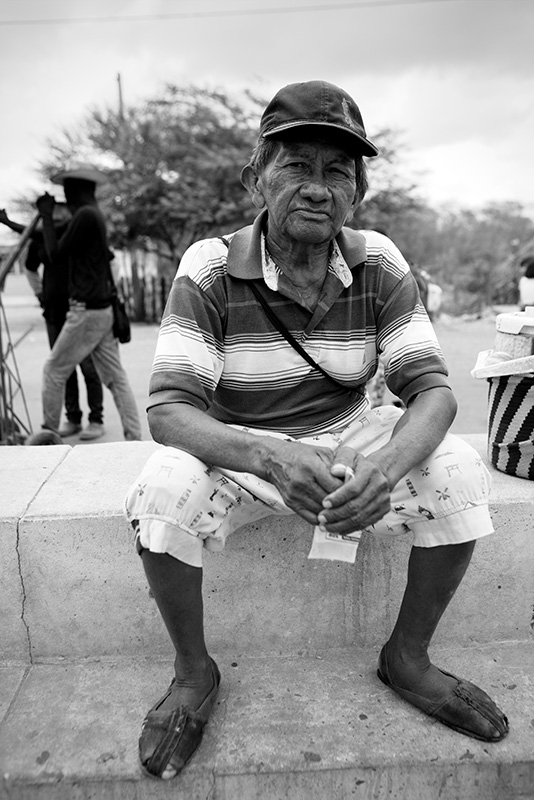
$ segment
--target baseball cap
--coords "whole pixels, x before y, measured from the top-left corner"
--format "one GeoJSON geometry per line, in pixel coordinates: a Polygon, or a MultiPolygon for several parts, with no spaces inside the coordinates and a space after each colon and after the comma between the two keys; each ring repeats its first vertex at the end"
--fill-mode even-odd
{"type": "Polygon", "coordinates": [[[362,117],[359,108],[350,95],[336,85],[323,81],[311,81],[290,84],[280,89],[266,107],[260,122],[260,138],[269,138],[298,127],[319,126],[336,129],[352,137],[357,154],[372,157],[378,155],[378,149],[367,139],[362,117]]]}

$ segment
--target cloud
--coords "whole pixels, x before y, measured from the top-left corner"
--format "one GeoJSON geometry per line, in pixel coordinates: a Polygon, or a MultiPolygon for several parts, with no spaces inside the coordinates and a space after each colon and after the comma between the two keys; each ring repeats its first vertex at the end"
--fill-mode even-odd
{"type": "MultiPolygon", "coordinates": [[[[487,200],[516,192],[519,200],[534,203],[534,188],[524,177],[534,171],[531,141],[534,118],[534,79],[531,58],[534,5],[530,0],[436,0],[424,3],[403,1],[389,6],[380,4],[347,10],[330,9],[316,12],[206,18],[0,28],[0,44],[4,74],[11,77],[0,85],[0,105],[10,122],[2,128],[0,155],[0,206],[8,204],[12,196],[29,183],[29,175],[41,156],[47,138],[77,123],[91,108],[118,104],[117,73],[121,74],[125,102],[134,104],[158,92],[164,83],[191,84],[228,89],[251,87],[267,99],[284,83],[321,77],[345,87],[360,104],[369,136],[387,126],[401,130],[415,162],[431,172],[426,182],[431,199],[450,194],[487,200]]],[[[70,0],[49,0],[48,4],[3,0],[1,18],[141,15],[283,6],[278,0],[96,0],[82,10],[70,0]]],[[[289,0],[285,7],[314,5],[314,0],[289,0]]]]}
{"type": "Polygon", "coordinates": [[[438,204],[451,202],[460,207],[478,206],[484,203],[481,198],[487,198],[487,203],[498,194],[499,201],[516,201],[528,205],[528,197],[524,196],[525,182],[518,168],[515,154],[507,154],[497,149],[497,157],[494,149],[485,144],[471,143],[456,143],[431,147],[419,152],[416,159],[417,167],[421,172],[418,183],[424,194],[438,204]]]}

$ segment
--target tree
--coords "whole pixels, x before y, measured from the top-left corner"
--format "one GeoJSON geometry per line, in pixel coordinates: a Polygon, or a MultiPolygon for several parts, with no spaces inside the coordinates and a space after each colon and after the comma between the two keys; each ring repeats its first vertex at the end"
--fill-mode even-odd
{"type": "Polygon", "coordinates": [[[51,159],[42,165],[43,174],[50,175],[62,163],[79,156],[80,150],[91,153],[94,160],[108,168],[110,180],[98,193],[110,226],[110,238],[113,245],[121,247],[146,236],[163,242],[177,262],[187,247],[197,239],[232,228],[253,218],[253,211],[239,180],[240,170],[247,161],[255,141],[257,122],[264,102],[247,93],[235,99],[220,91],[167,85],[160,96],[123,111],[93,110],[78,135],[64,133],[62,141],[51,144],[51,159]]]}
{"type": "Polygon", "coordinates": [[[437,246],[431,266],[434,273],[443,282],[453,287],[456,310],[477,310],[495,303],[513,304],[517,301],[518,255],[523,245],[534,237],[534,223],[525,214],[522,206],[516,202],[490,203],[479,210],[443,210],[437,232],[437,246]]]}
{"type": "Polygon", "coordinates": [[[99,202],[106,217],[112,247],[131,251],[133,312],[138,320],[146,317],[145,301],[138,260],[141,251],[154,250],[166,258],[159,260],[168,265],[164,283],[169,284],[184,252],[193,241],[234,229],[253,220],[255,212],[239,180],[240,170],[247,163],[256,140],[258,119],[266,102],[246,92],[234,98],[222,91],[167,85],[158,96],[126,109],[92,110],[75,131],[66,131],[55,141],[49,142],[50,158],[40,166],[42,175],[47,178],[71,160],[89,160],[106,169],[110,179],[98,189],[99,202]]]}
{"type": "Polygon", "coordinates": [[[351,226],[357,229],[370,229],[381,230],[397,241],[399,232],[410,215],[421,210],[425,205],[417,195],[415,182],[407,177],[408,170],[404,161],[400,154],[406,152],[406,148],[403,144],[400,132],[392,129],[385,129],[373,137],[379,151],[379,157],[367,160],[367,165],[369,176],[369,190],[362,204],[356,211],[351,226]]]}
{"type": "MultiPolygon", "coordinates": [[[[62,138],[49,143],[51,156],[41,167],[42,176],[48,177],[68,160],[83,156],[107,167],[111,178],[108,184],[98,191],[110,225],[111,241],[116,246],[123,246],[143,236],[163,241],[178,261],[189,244],[200,238],[245,224],[253,218],[255,211],[239,180],[240,171],[248,159],[257,137],[258,120],[267,101],[248,92],[233,98],[222,91],[167,85],[160,96],[125,110],[92,110],[76,131],[63,131],[62,138]]],[[[422,206],[415,194],[415,186],[403,176],[398,132],[387,129],[376,136],[381,158],[369,161],[370,189],[362,207],[356,211],[353,227],[370,227],[398,231],[408,214],[422,206]]]]}
{"type": "MultiPolygon", "coordinates": [[[[256,213],[238,177],[247,162],[257,137],[258,122],[267,101],[246,91],[234,97],[223,91],[166,85],[157,96],[123,110],[93,109],[80,124],[49,143],[50,156],[39,170],[46,179],[71,159],[91,160],[108,170],[111,180],[99,189],[99,198],[109,225],[111,246],[130,249],[133,254],[149,246],[168,257],[172,274],[188,245],[201,238],[231,231],[252,221],[256,213]]],[[[399,132],[387,128],[374,137],[381,157],[367,161],[371,188],[351,223],[352,227],[384,230],[398,245],[410,263],[427,269],[438,282],[455,290],[456,307],[461,308],[465,294],[467,305],[510,301],[517,282],[517,266],[509,261],[512,251],[534,236],[534,223],[526,218],[519,204],[494,204],[477,211],[433,209],[417,195],[416,176],[406,163],[409,152],[399,132]]],[[[137,318],[142,318],[135,257],[132,274],[137,318]]]]}

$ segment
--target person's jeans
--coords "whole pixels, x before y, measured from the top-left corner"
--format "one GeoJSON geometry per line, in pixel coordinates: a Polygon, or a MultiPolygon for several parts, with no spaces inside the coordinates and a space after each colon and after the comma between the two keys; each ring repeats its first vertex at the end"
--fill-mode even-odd
{"type": "MultiPolygon", "coordinates": [[[[89,407],[88,419],[90,423],[103,424],[103,387],[95,367],[91,354],[81,361],[79,365],[83,375],[86,387],[87,399],[89,407]]],[[[83,416],[79,401],[79,389],[76,367],[66,381],[64,399],[67,420],[75,424],[80,424],[83,416]]],[[[50,348],[52,349],[58,337],[64,322],[58,324],[46,319],[46,324],[50,348]]]]}
{"type": "Polygon", "coordinates": [[[112,332],[113,319],[111,305],[103,309],[86,309],[84,303],[72,303],[63,326],[43,369],[42,403],[43,407],[43,427],[54,431],[58,430],[62,407],[65,384],[71,373],[88,355],[92,354],[94,364],[102,382],[111,392],[122,422],[124,437],[128,440],[141,440],[141,426],[135,399],[126,374],[120,360],[119,345],[112,332]]]}

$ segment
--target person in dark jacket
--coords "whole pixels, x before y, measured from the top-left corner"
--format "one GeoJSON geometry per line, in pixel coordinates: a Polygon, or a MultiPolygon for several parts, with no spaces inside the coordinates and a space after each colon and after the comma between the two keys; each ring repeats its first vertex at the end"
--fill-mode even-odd
{"type": "MultiPolygon", "coordinates": [[[[52,263],[48,257],[44,242],[41,222],[30,238],[24,265],[29,283],[40,303],[45,321],[50,348],[54,345],[64,324],[69,306],[68,289],[68,271],[65,263],[52,263]]],[[[80,406],[77,370],[73,370],[65,384],[64,402],[67,421],[59,431],[60,437],[68,437],[80,433],[80,440],[93,440],[102,436],[105,432],[103,421],[103,387],[90,354],[79,365],[85,381],[89,411],[87,428],[82,431],[82,420],[83,414],[80,406]]],[[[66,230],[71,215],[65,203],[57,203],[54,207],[53,218],[57,238],[61,237],[66,230]]],[[[18,233],[22,233],[25,226],[10,219],[4,209],[0,209],[0,222],[18,233]]]]}
{"type": "Polygon", "coordinates": [[[38,198],[36,205],[42,218],[45,247],[50,261],[65,264],[68,271],[68,285],[69,307],[65,323],[44,366],[43,375],[43,427],[57,432],[61,410],[61,400],[66,380],[76,365],[91,354],[101,381],[111,392],[122,422],[125,440],[141,440],[141,426],[135,399],[125,371],[121,363],[118,342],[113,333],[111,255],[108,244],[105,220],[98,206],[95,194],[97,184],[105,180],[105,174],[88,164],[79,164],[53,177],[53,182],[63,184],[66,201],[72,217],[63,235],[58,239],[53,221],[54,198],[47,193],[38,198]]]}

